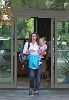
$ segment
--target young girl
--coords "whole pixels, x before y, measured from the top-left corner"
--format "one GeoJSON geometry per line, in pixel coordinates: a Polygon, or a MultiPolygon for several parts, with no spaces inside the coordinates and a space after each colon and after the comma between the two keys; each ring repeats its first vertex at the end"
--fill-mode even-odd
{"type": "Polygon", "coordinates": [[[46,41],[46,37],[43,37],[39,39],[39,48],[38,53],[39,51],[40,58],[44,58],[44,55],[46,55],[47,46],[46,41]]]}
{"type": "Polygon", "coordinates": [[[46,71],[46,58],[45,60],[46,56],[45,58],[46,54],[47,46],[46,41],[47,43],[46,38],[47,37],[43,37],[39,39],[39,50],[38,50],[40,58],[39,61],[39,65],[42,64],[42,70],[41,68],[42,75],[42,79],[43,77],[43,76],[46,71]]]}

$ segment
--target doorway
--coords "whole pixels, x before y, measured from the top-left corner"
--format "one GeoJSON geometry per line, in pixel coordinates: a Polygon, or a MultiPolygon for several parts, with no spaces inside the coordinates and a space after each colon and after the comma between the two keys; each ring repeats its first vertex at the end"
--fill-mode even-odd
{"type": "Polygon", "coordinates": [[[43,67],[44,71],[41,75],[41,84],[40,88],[50,88],[51,86],[51,43],[50,45],[51,41],[51,19],[49,18],[17,18],[16,23],[17,29],[15,30],[17,30],[16,34],[17,34],[16,38],[17,42],[17,88],[28,88],[29,86],[29,71],[28,67],[25,67],[23,68],[21,63],[20,62],[18,56],[19,58],[19,54],[24,45],[25,41],[28,40],[30,33],[34,31],[38,31],[37,32],[39,35],[39,37],[47,37],[48,53],[47,51],[48,55],[48,59],[43,60],[43,64],[42,64],[44,68],[43,67]],[[47,78],[48,76],[49,80],[47,78]]]}
{"type": "Polygon", "coordinates": [[[43,84],[42,87],[47,88],[51,88],[51,18],[38,18],[37,21],[37,32],[39,35],[39,37],[46,37],[47,41],[46,45],[47,43],[47,47],[46,58],[42,60],[42,69],[41,80],[43,84]],[[47,84],[49,85],[46,85],[47,84]]]}

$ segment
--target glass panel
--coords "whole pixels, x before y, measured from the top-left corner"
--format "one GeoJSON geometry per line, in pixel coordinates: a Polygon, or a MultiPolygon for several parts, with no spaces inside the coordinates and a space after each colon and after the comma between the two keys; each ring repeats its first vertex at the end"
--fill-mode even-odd
{"type": "Polygon", "coordinates": [[[17,18],[16,22],[17,24],[17,38],[29,38],[29,34],[34,31],[34,18],[17,18]]]}
{"type": "Polygon", "coordinates": [[[12,1],[12,6],[13,10],[17,10],[15,11],[22,10],[33,9],[33,0],[12,0],[11,3],[12,1]]]}
{"type": "Polygon", "coordinates": [[[17,52],[21,51],[22,47],[23,49],[24,40],[17,40],[17,52]]]}
{"type": "Polygon", "coordinates": [[[28,67],[24,67],[23,69],[23,65],[20,63],[19,58],[20,51],[23,49],[24,43],[28,40],[30,33],[34,32],[34,18],[17,18],[16,22],[17,28],[17,86],[19,86],[20,87],[22,83],[24,85],[21,87],[25,87],[28,88],[29,76],[29,71],[28,67]],[[26,82],[26,80],[27,80],[27,81],[26,82]]]}
{"type": "Polygon", "coordinates": [[[0,30],[0,85],[1,83],[4,84],[8,84],[12,82],[11,69],[11,26],[9,26],[3,25],[1,29],[0,30]]]}
{"type": "MultiPolygon", "coordinates": [[[[11,34],[11,27],[4,24],[2,27],[1,29],[0,27],[0,38],[7,38],[6,39],[10,38],[11,34]]],[[[0,39],[0,40],[1,40],[2,39],[0,39]]]]}
{"type": "Polygon", "coordinates": [[[36,9],[36,10],[39,9],[44,10],[42,9],[46,10],[44,9],[55,10],[64,10],[64,9],[68,10],[69,8],[69,0],[12,0],[12,6],[13,10],[19,11],[17,10],[23,10],[36,9]]]}
{"type": "Polygon", "coordinates": [[[56,10],[60,10],[69,9],[69,1],[67,0],[36,0],[36,1],[35,5],[36,3],[35,8],[38,9],[43,9],[56,10]]]}
{"type": "Polygon", "coordinates": [[[2,38],[0,38],[0,46],[0,50],[6,50],[11,52],[11,40],[6,40],[10,38],[9,37],[7,38],[3,38],[5,40],[1,40],[2,38]]]}
{"type": "Polygon", "coordinates": [[[59,9],[57,10],[61,9],[64,9],[64,0],[60,1],[61,0],[36,0],[36,8],[39,9],[59,9]]]}
{"type": "Polygon", "coordinates": [[[57,82],[60,83],[69,83],[69,22],[65,21],[58,21],[57,24],[57,82]]]}
{"type": "Polygon", "coordinates": [[[8,50],[0,50],[0,83],[5,83],[3,84],[11,82],[12,81],[11,78],[11,52],[8,52],[8,50]]]}

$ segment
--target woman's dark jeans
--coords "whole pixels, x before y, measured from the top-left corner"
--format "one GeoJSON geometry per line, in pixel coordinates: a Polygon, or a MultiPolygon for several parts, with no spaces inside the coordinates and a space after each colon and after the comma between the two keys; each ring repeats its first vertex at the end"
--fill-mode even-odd
{"type": "Polygon", "coordinates": [[[41,67],[40,65],[39,69],[30,69],[30,75],[29,73],[30,79],[30,88],[33,89],[35,90],[33,91],[39,90],[40,83],[41,71],[41,67]]]}

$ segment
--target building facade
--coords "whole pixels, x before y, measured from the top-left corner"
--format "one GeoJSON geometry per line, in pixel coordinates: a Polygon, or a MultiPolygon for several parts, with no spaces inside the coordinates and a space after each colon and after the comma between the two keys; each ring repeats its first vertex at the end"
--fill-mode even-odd
{"type": "MultiPolygon", "coordinates": [[[[27,75],[29,72],[28,73],[28,68],[22,69],[22,65],[19,63],[18,58],[19,53],[22,47],[24,42],[23,41],[28,38],[30,33],[34,31],[36,31],[39,35],[40,37],[45,36],[46,36],[48,40],[48,44],[50,41],[48,57],[49,56],[51,59],[48,63],[52,63],[50,65],[50,74],[51,72],[50,78],[50,82],[47,82],[45,78],[44,77],[44,82],[42,79],[42,83],[41,88],[69,88],[69,49],[69,2],[66,0],[62,0],[61,2],[57,0],[43,0],[43,3],[42,0],[32,0],[28,1],[24,0],[22,3],[22,0],[18,0],[18,2],[15,1],[17,0],[13,0],[13,2],[11,2],[11,5],[13,9],[12,12],[13,12],[11,18],[11,25],[7,24],[2,24],[2,25],[0,28],[0,88],[20,88],[20,87],[24,88],[28,88],[28,84],[29,80],[27,75]]],[[[6,23],[8,22],[3,21],[6,23]]],[[[9,0],[8,2],[10,2],[9,0]]]]}

